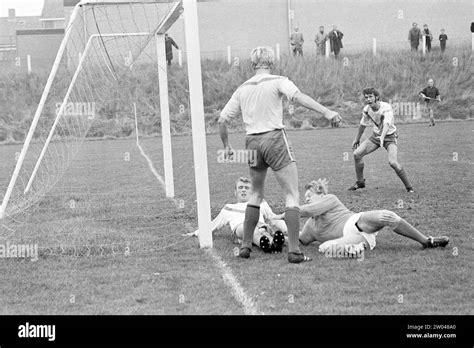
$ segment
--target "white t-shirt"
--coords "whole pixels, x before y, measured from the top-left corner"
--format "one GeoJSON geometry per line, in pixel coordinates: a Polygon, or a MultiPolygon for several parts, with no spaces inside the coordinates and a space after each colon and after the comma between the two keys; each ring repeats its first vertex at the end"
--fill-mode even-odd
{"type": "MultiPolygon", "coordinates": [[[[228,223],[233,233],[238,225],[243,224],[245,217],[245,211],[247,206],[247,202],[241,202],[243,203],[227,204],[223,207],[218,215],[211,223],[211,228],[212,232],[213,232],[223,227],[228,223]]],[[[266,224],[265,220],[274,218],[277,215],[273,213],[270,207],[266,201],[262,201],[260,208],[260,215],[258,223],[258,226],[266,224]]],[[[199,231],[195,231],[195,235],[198,235],[199,231]]]]}
{"type": "Polygon", "coordinates": [[[292,102],[294,95],[300,90],[287,77],[279,76],[265,73],[256,75],[249,79],[236,90],[220,114],[221,118],[227,120],[237,116],[241,111],[247,134],[256,134],[284,128],[283,121],[283,108],[282,99],[284,95],[292,102]]]}
{"type": "Polygon", "coordinates": [[[362,117],[360,123],[361,125],[365,126],[369,126],[373,123],[373,132],[380,137],[382,129],[381,124],[381,119],[383,115],[383,123],[389,126],[387,136],[393,134],[396,130],[394,123],[394,119],[393,110],[390,104],[385,102],[380,102],[380,107],[377,111],[373,111],[369,105],[366,105],[363,109],[362,117]]]}

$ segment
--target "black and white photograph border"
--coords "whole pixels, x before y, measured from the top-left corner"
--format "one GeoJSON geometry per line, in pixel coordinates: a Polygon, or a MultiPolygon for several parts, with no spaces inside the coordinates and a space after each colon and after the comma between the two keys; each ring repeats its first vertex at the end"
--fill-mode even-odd
{"type": "Polygon", "coordinates": [[[291,342],[280,329],[323,327],[332,345],[353,343],[348,337],[361,334],[364,324],[379,329],[368,341],[418,346],[423,345],[472,346],[474,338],[467,322],[473,316],[472,239],[474,96],[474,1],[461,0],[0,0],[0,272],[2,276],[0,304],[0,346],[64,344],[70,336],[95,327],[100,339],[77,337],[75,343],[112,342],[138,344],[132,337],[151,337],[146,328],[159,327],[160,334],[190,345],[189,337],[176,338],[184,327],[194,337],[202,335],[200,328],[241,327],[253,332],[253,324],[274,332],[265,340],[249,332],[255,344],[291,342]],[[339,329],[349,334],[333,343],[339,329]],[[111,341],[109,327],[120,333],[111,341]]]}

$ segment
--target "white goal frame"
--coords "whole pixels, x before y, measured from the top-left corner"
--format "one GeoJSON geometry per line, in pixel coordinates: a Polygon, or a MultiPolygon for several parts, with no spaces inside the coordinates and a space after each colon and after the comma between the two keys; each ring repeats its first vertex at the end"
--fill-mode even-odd
{"type": "MultiPolygon", "coordinates": [[[[91,34],[89,38],[80,59],[50,132],[25,189],[25,194],[29,190],[64,109],[77,77],[81,70],[91,43],[95,39],[108,36],[118,36],[155,35],[156,43],[159,78],[160,101],[165,180],[165,195],[170,198],[174,197],[174,185],[172,161],[170,123],[166,56],[164,35],[184,10],[185,36],[187,57],[191,115],[195,178],[199,231],[199,244],[201,248],[213,246],[211,229],[210,202],[206,140],[204,116],[201,65],[197,10],[197,0],[180,0],[175,3],[153,33],[144,33],[91,34]]],[[[52,68],[18,159],[2,203],[0,207],[0,220],[5,217],[5,212],[38,123],[72,31],[72,26],[76,18],[83,13],[83,6],[90,5],[106,5],[111,3],[90,0],[80,2],[75,6],[52,68]]],[[[125,3],[133,3],[133,0],[129,0],[125,3]]],[[[148,1],[139,1],[140,4],[148,1]]]]}

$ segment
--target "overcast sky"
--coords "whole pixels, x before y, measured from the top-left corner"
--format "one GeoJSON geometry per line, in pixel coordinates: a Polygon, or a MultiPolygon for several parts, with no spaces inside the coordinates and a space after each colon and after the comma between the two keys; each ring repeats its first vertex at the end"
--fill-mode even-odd
{"type": "Polygon", "coordinates": [[[40,16],[42,9],[44,0],[0,0],[0,17],[4,17],[8,16],[8,8],[16,8],[16,16],[40,16]]]}

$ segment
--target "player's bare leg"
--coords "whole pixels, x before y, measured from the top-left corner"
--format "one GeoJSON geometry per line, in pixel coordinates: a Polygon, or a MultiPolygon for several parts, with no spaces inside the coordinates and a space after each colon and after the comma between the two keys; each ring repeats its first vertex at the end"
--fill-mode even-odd
{"type": "Polygon", "coordinates": [[[289,243],[288,257],[289,261],[296,263],[309,260],[301,252],[299,245],[300,210],[299,205],[298,176],[296,162],[291,162],[291,163],[277,171],[274,172],[277,180],[285,193],[285,220],[288,231],[288,245],[289,243]]]}
{"type": "Polygon", "coordinates": [[[356,149],[355,149],[353,153],[355,166],[356,176],[356,180],[357,178],[356,184],[349,188],[349,190],[356,190],[360,188],[365,188],[365,181],[363,173],[364,167],[363,157],[373,152],[379,148],[379,146],[371,142],[371,141],[367,139],[356,149]]]}
{"type": "Polygon", "coordinates": [[[411,184],[408,179],[407,175],[404,169],[399,163],[397,157],[398,150],[397,145],[393,144],[389,144],[387,148],[389,165],[393,168],[397,175],[403,183],[405,187],[408,192],[414,192],[413,188],[411,184]]]}
{"type": "Polygon", "coordinates": [[[445,236],[437,237],[428,237],[422,233],[404,219],[393,212],[388,210],[376,210],[374,211],[363,212],[357,222],[357,226],[365,233],[374,233],[386,226],[391,228],[396,233],[416,241],[420,243],[424,248],[433,247],[446,246],[449,242],[449,238],[445,236]]]}
{"type": "Polygon", "coordinates": [[[267,172],[267,168],[259,169],[250,167],[249,169],[251,180],[252,180],[251,191],[249,195],[249,199],[245,213],[244,230],[239,256],[247,259],[250,255],[254,232],[259,220],[260,212],[260,205],[264,196],[264,186],[267,172]]]}

